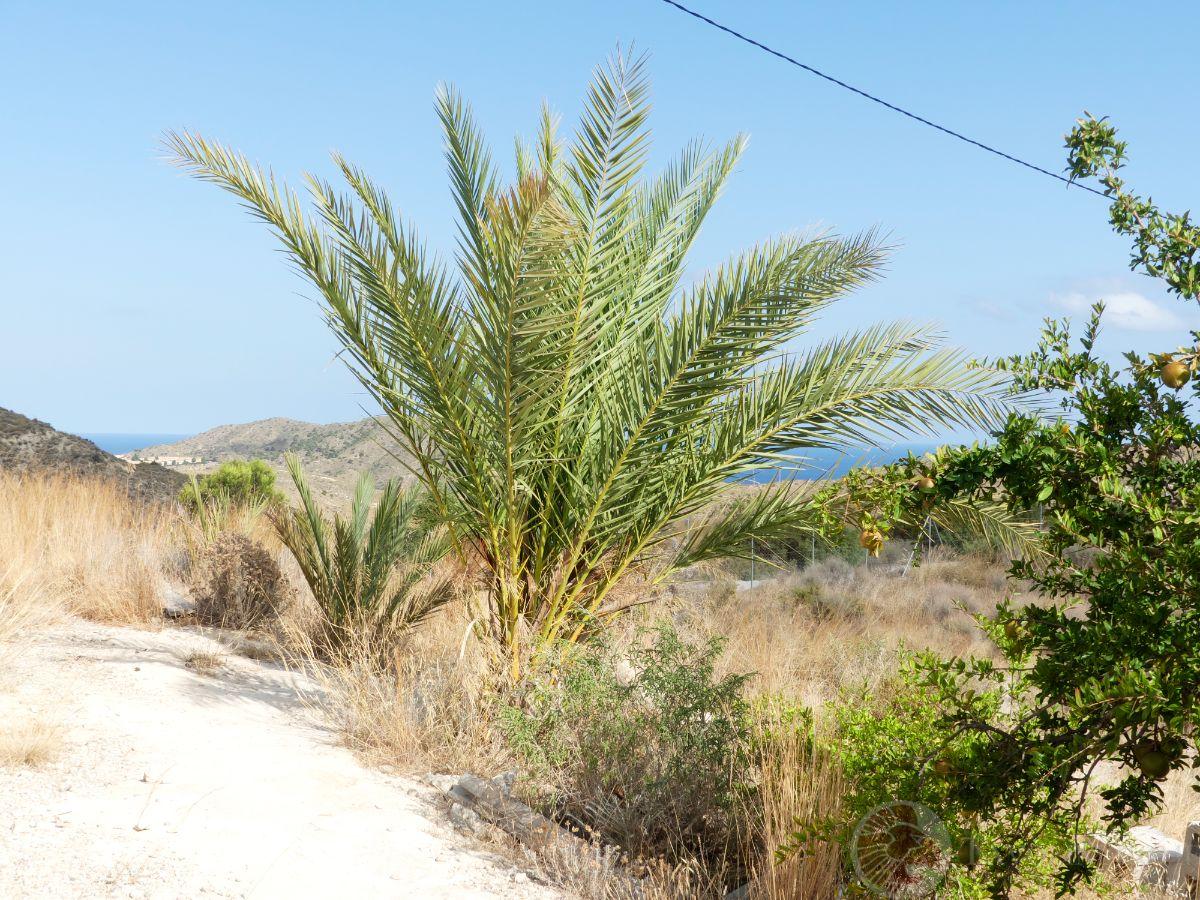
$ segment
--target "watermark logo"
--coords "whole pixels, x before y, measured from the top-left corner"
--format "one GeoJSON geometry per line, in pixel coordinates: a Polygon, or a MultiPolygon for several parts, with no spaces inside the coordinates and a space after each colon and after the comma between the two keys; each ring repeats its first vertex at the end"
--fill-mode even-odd
{"type": "Polygon", "coordinates": [[[853,833],[850,852],[856,875],[865,888],[878,896],[902,899],[931,897],[944,879],[951,862],[951,839],[941,820],[928,808],[918,803],[897,801],[876,807],[859,820],[853,833]]]}

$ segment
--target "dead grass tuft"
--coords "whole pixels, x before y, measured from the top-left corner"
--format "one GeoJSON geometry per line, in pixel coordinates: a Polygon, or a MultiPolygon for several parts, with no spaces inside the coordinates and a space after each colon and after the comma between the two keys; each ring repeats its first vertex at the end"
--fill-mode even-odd
{"type": "Polygon", "coordinates": [[[252,639],[244,636],[235,636],[225,640],[231,652],[248,659],[260,662],[275,663],[286,661],[286,656],[273,641],[252,639]]]}
{"type": "Polygon", "coordinates": [[[0,765],[36,767],[52,761],[58,754],[61,749],[63,738],[63,729],[59,725],[35,719],[18,722],[9,722],[0,728],[0,765]]]}
{"type": "Polygon", "coordinates": [[[225,667],[225,659],[222,654],[210,651],[200,650],[195,650],[186,654],[183,659],[185,667],[202,675],[213,676],[225,667]]]}
{"type": "Polygon", "coordinates": [[[776,863],[776,851],[793,844],[793,834],[800,828],[832,820],[841,808],[844,787],[840,770],[833,759],[815,749],[803,730],[792,730],[774,734],[762,734],[756,742],[758,753],[759,788],[751,798],[752,805],[743,810],[743,839],[759,849],[759,855],[751,870],[749,900],[824,900],[837,895],[841,881],[842,861],[841,847],[829,842],[811,839],[798,844],[785,862],[776,863]]]}

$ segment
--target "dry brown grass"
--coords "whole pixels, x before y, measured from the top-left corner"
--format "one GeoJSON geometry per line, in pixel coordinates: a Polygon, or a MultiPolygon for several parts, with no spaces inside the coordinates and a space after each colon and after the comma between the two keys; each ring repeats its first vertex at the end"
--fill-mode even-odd
{"type": "Polygon", "coordinates": [[[6,659],[21,648],[20,639],[36,629],[51,623],[57,618],[61,611],[58,603],[47,594],[41,578],[37,573],[16,569],[15,564],[10,570],[0,570],[0,668],[6,667],[6,659]]]}
{"type": "Polygon", "coordinates": [[[0,765],[11,766],[38,766],[53,760],[61,749],[63,734],[63,728],[56,724],[37,719],[30,719],[22,721],[9,721],[0,727],[0,765]]]}
{"type": "Polygon", "coordinates": [[[0,472],[0,558],[6,562],[0,573],[0,597],[7,596],[6,606],[30,608],[39,596],[66,611],[99,621],[118,623],[146,622],[161,614],[160,597],[162,573],[177,571],[179,559],[172,530],[173,514],[161,506],[136,506],[118,484],[60,475],[18,475],[0,472]]]}
{"type": "Polygon", "coordinates": [[[753,805],[743,811],[745,838],[760,848],[760,855],[751,872],[749,897],[753,900],[824,900],[837,895],[842,867],[841,847],[824,841],[810,840],[793,847],[794,851],[784,863],[776,863],[775,852],[792,843],[792,835],[799,826],[828,820],[837,815],[842,803],[843,783],[839,767],[829,756],[815,751],[803,733],[794,731],[760,740],[758,766],[760,781],[753,805]]]}
{"type": "Polygon", "coordinates": [[[418,628],[398,638],[393,651],[393,663],[385,673],[379,670],[374,628],[352,633],[345,648],[331,664],[314,664],[314,634],[320,626],[314,602],[302,592],[279,623],[279,641],[292,665],[300,666],[318,682],[327,701],[323,710],[339,724],[348,744],[368,758],[408,772],[472,772],[488,776],[504,771],[512,761],[492,728],[493,705],[500,682],[497,666],[476,634],[472,616],[466,603],[453,603],[440,610],[418,628]]]}
{"type": "Polygon", "coordinates": [[[186,654],[183,658],[184,666],[190,670],[202,675],[213,676],[225,667],[225,659],[222,654],[204,650],[195,650],[186,654]]]}
{"type": "Polygon", "coordinates": [[[894,673],[899,649],[931,649],[944,654],[992,653],[992,644],[977,628],[971,615],[991,612],[1009,591],[1002,566],[985,559],[936,553],[903,576],[892,566],[853,566],[834,556],[803,571],[773,578],[754,588],[736,592],[719,584],[705,597],[673,600],[670,611],[682,630],[705,636],[713,634],[725,637],[724,671],[755,673],[753,690],[790,699],[817,708],[849,686],[876,685],[894,673]]]}

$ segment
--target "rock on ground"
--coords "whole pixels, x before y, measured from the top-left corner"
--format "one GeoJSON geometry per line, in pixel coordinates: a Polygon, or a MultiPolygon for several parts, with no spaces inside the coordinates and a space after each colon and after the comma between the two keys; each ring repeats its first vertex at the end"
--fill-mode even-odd
{"type": "Polygon", "coordinates": [[[321,897],[550,898],[563,895],[532,881],[510,864],[473,848],[444,822],[444,814],[430,802],[433,790],[362,766],[304,701],[312,685],[278,668],[227,654],[212,675],[184,666],[191,652],[224,652],[219,643],[181,628],[151,632],[72,622],[35,637],[0,673],[0,731],[32,721],[62,726],[58,756],[38,766],[0,764],[0,898],[184,897],[295,898],[321,897]]]}

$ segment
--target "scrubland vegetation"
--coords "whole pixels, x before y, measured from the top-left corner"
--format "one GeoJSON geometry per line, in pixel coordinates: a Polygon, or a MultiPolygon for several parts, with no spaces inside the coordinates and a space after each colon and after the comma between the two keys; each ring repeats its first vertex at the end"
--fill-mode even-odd
{"type": "MultiPolygon", "coordinates": [[[[842,853],[835,845],[822,843],[805,856],[777,866],[771,854],[790,840],[798,822],[839,815],[848,797],[842,767],[830,749],[839,705],[885,695],[906,647],[955,652],[986,646],[968,613],[992,611],[1006,589],[999,564],[990,558],[938,552],[901,577],[899,559],[852,565],[831,550],[815,564],[741,590],[721,565],[706,573],[706,581],[660,587],[657,603],[632,610],[581,653],[565,651],[514,688],[488,634],[477,629],[477,585],[455,560],[443,560],[432,582],[459,588],[418,623],[401,623],[389,634],[364,617],[342,618],[336,646],[327,641],[333,597],[320,602],[263,508],[209,498],[222,526],[205,534],[196,512],[140,506],[119,486],[52,477],[5,478],[0,524],[14,567],[5,584],[16,599],[0,620],[14,639],[55,613],[71,612],[109,622],[160,627],[162,585],[184,586],[196,602],[192,621],[230,628],[231,653],[247,638],[271,648],[270,658],[306,668],[328,689],[323,708],[340,726],[348,743],[373,762],[415,774],[427,771],[519,771],[519,795],[630,855],[630,868],[664,896],[715,895],[752,877],[777,885],[761,896],[818,896],[842,877],[842,853]],[[83,582],[54,574],[74,571],[94,576],[83,582]],[[45,587],[34,591],[29,580],[43,577],[45,587]]],[[[28,765],[52,752],[59,729],[31,722],[8,733],[5,757],[28,765]]],[[[204,675],[220,671],[221,657],[205,651],[188,656],[185,664],[204,675]]],[[[613,886],[576,874],[570,886],[602,893],[613,886]]],[[[356,575],[338,584],[367,599],[366,584],[356,575]]],[[[410,588],[411,569],[393,583],[410,588]]]]}
{"type": "Polygon", "coordinates": [[[4,621],[19,622],[21,617],[40,615],[52,608],[104,622],[148,622],[161,616],[161,573],[173,571],[180,562],[167,537],[173,518],[159,506],[135,507],[121,484],[70,476],[27,477],[0,471],[0,597],[5,597],[4,621]]]}
{"type": "MultiPolygon", "coordinates": [[[[300,568],[277,538],[269,515],[252,504],[205,540],[193,513],[141,507],[120,488],[73,479],[7,479],[0,534],[22,536],[22,554],[5,583],[16,602],[5,605],[6,646],[20,647],[20,636],[68,611],[110,622],[159,627],[161,584],[185,585],[196,600],[195,619],[229,628],[230,653],[249,640],[271,660],[302,667],[327,689],[320,707],[339,725],[347,743],[375,764],[413,774],[429,771],[519,772],[516,792],[531,804],[619,851],[649,897],[717,896],[747,881],[761,897],[827,897],[846,879],[845,830],[871,808],[898,795],[936,801],[920,792],[914,766],[939,744],[935,707],[905,670],[914,650],[997,656],[997,650],[971,617],[990,614],[1012,590],[998,556],[935,548],[904,575],[905,554],[851,564],[832,547],[805,567],[771,571],[752,588],[731,578],[744,564],[715,565],[704,578],[659,587],[654,604],[640,605],[578,651],[564,647],[514,687],[488,633],[477,628],[477,586],[453,559],[442,560],[433,581],[459,589],[421,621],[382,633],[377,620],[344,619],[336,647],[328,643],[329,621],[300,568]],[[86,582],[51,577],[39,591],[28,586],[34,578],[70,571],[82,551],[70,535],[97,536],[87,560],[98,577],[86,582]],[[826,830],[802,836],[802,853],[776,858],[807,827],[826,830]],[[95,565],[136,553],[140,566],[95,565]],[[139,603],[116,603],[125,596],[151,598],[139,603]]],[[[14,724],[4,735],[4,763],[33,766],[55,754],[62,728],[40,720],[14,724]]],[[[619,896],[626,883],[557,869],[548,873],[587,896],[619,896]]],[[[1166,815],[1181,823],[1200,812],[1182,777],[1169,780],[1166,815]]],[[[205,676],[220,672],[221,655],[198,651],[185,664],[205,676]]],[[[963,869],[959,896],[979,893],[963,869]]],[[[1063,848],[1048,841],[1046,855],[1063,848]]]]}
{"type": "MultiPolygon", "coordinates": [[[[385,412],[387,432],[412,463],[412,484],[361,485],[348,510],[321,509],[292,460],[300,506],[287,509],[260,468],[250,464],[189,488],[187,511],[135,506],[114,488],[60,479],[0,477],[0,637],[55,609],[133,625],[155,621],[162,581],[188,585],[200,623],[239,629],[325,684],[324,708],[364,756],[404,771],[518,772],[516,793],[545,815],[613,851],[612,879],[558,873],[588,896],[721,897],[744,885],[749,898],[831,897],[861,889],[894,896],[1034,896],[1096,882],[1078,834],[1194,812],[1176,798],[1195,758],[1193,692],[1198,672],[1200,433],[1181,391],[1198,363],[1190,350],[1116,369],[1093,355],[1099,310],[1076,350],[1066,326],[1052,322],[1034,354],[978,366],[918,325],[883,325],[785,354],[820,309],[875,277],[886,254],[876,234],[765,241],[687,289],[679,285],[691,241],[743,151],[740,139],[714,151],[693,144],[660,177],[640,180],[649,136],[643,64],[618,57],[596,75],[574,140],[564,143],[549,112],[532,142],[519,142],[513,184],[504,186],[464,101],[448,90],[438,100],[461,235],[453,268],[435,261],[364,173],[337,158],[348,192],[311,178],[312,212],[268,171],[192,133],[169,139],[182,166],[236,194],[277,233],[293,262],[316,286],[356,374],[385,412]],[[808,447],[849,447],[888,435],[952,425],[990,429],[994,441],[818,483],[738,484],[808,447]],[[739,578],[748,553],[781,559],[784,569],[750,587],[739,578]],[[1063,404],[1055,420],[1030,403],[1036,393],[1063,404]],[[925,539],[933,522],[954,538],[958,551],[925,539]]],[[[1082,121],[1068,143],[1076,177],[1098,177],[1114,200],[1114,226],[1137,236],[1134,263],[1188,298],[1200,294],[1197,230],[1128,194],[1115,174],[1123,150],[1104,123],[1082,121]]]]}

